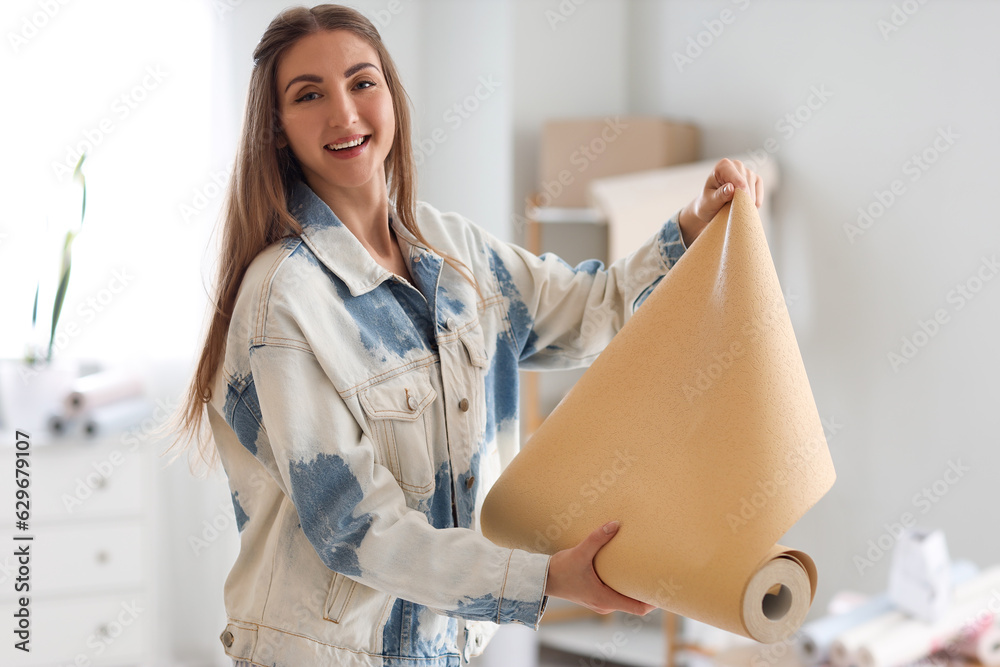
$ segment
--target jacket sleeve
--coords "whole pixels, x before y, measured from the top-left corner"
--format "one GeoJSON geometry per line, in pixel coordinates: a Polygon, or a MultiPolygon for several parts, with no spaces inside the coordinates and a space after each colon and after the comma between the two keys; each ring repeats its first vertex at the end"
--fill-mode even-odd
{"type": "Polygon", "coordinates": [[[599,260],[590,260],[573,267],[551,253],[536,256],[523,248],[488,237],[491,265],[502,292],[508,300],[508,316],[515,343],[519,347],[521,368],[546,369],[585,366],[592,362],[645,299],[666,272],[676,263],[686,250],[679,228],[679,211],[634,252],[606,267],[599,260]]]}
{"type": "Polygon", "coordinates": [[[430,525],[424,514],[408,507],[401,489],[389,470],[375,460],[375,447],[304,340],[295,330],[294,317],[271,307],[268,318],[284,318],[279,336],[269,337],[267,343],[250,348],[251,382],[239,400],[255,400],[260,423],[253,452],[258,459],[277,470],[284,492],[294,505],[302,528],[319,557],[330,568],[362,584],[457,617],[501,623],[517,622],[536,628],[548,598],[543,595],[550,557],[496,546],[476,531],[463,528],[438,529],[430,525]]]}

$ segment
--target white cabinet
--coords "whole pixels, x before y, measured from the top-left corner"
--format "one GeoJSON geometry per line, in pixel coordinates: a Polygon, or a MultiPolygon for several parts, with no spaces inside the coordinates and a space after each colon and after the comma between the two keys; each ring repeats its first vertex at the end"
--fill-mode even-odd
{"type": "Polygon", "coordinates": [[[115,435],[96,440],[66,437],[30,447],[31,513],[28,531],[14,531],[14,481],[15,435],[12,428],[0,435],[0,555],[0,636],[6,637],[0,646],[0,664],[19,666],[78,666],[104,667],[151,664],[155,660],[156,597],[152,545],[152,509],[156,483],[154,456],[147,445],[131,446],[115,435]],[[13,648],[18,593],[14,589],[19,564],[13,554],[17,545],[30,544],[30,654],[13,648]],[[15,536],[33,535],[31,542],[14,541],[15,536]]]}

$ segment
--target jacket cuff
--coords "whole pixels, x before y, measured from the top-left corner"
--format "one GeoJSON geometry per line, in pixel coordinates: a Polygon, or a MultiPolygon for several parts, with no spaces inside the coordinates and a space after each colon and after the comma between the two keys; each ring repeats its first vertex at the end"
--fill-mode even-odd
{"type": "Polygon", "coordinates": [[[550,559],[549,555],[533,553],[513,548],[508,564],[507,571],[499,606],[497,623],[519,623],[537,630],[539,622],[545,609],[548,597],[544,593],[550,559]]]}
{"type": "Polygon", "coordinates": [[[661,258],[665,270],[669,270],[679,259],[683,255],[687,248],[683,240],[679,225],[679,219],[680,211],[678,211],[664,224],[659,233],[657,239],[661,258]]]}
{"type": "Polygon", "coordinates": [[[655,236],[655,243],[658,249],[663,272],[635,298],[632,304],[632,312],[634,313],[659,283],[663,277],[676,263],[687,249],[682,236],[679,225],[680,210],[661,227],[661,229],[655,236]]]}

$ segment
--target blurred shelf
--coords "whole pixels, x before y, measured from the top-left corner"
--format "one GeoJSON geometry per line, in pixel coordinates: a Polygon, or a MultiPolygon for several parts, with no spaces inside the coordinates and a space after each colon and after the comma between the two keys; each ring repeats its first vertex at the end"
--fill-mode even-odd
{"type": "Polygon", "coordinates": [[[590,659],[598,664],[613,663],[638,667],[662,667],[665,663],[667,645],[662,627],[664,615],[657,610],[644,617],[621,614],[613,614],[606,617],[543,624],[539,630],[539,640],[542,646],[590,659]]]}

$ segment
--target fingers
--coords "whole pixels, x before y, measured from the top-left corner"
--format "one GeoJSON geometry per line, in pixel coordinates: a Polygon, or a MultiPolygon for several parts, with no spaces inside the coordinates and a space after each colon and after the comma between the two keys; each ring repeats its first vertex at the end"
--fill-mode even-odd
{"type": "Polygon", "coordinates": [[[717,163],[713,172],[713,175],[718,187],[727,183],[732,183],[734,186],[748,191],[748,184],[744,172],[744,165],[738,160],[732,160],[725,158],[717,163]]]}
{"type": "Polygon", "coordinates": [[[732,183],[727,183],[715,190],[714,196],[723,204],[731,200],[734,194],[735,189],[732,183]]]}
{"type": "Polygon", "coordinates": [[[716,195],[724,202],[731,201],[734,190],[724,190],[727,184],[744,190],[754,199],[755,205],[759,208],[763,201],[763,182],[762,178],[739,160],[732,160],[725,158],[717,163],[705,189],[716,188],[716,195]]]}
{"type": "Polygon", "coordinates": [[[605,614],[617,611],[621,611],[642,616],[657,608],[654,606],[621,594],[607,586],[602,584],[604,588],[598,600],[595,600],[595,604],[592,608],[599,613],[605,614]]]}
{"type": "MultiPolygon", "coordinates": [[[[600,590],[599,599],[593,601],[594,607],[600,613],[609,613],[616,610],[639,615],[645,615],[655,607],[621,594],[605,584],[599,577],[593,569],[590,569],[600,590]]],[[[589,552],[588,557],[592,561],[600,549],[614,538],[620,526],[620,521],[611,521],[592,532],[581,544],[589,552]]]]}
{"type": "Polygon", "coordinates": [[[557,552],[551,557],[545,589],[545,594],[570,600],[587,607],[598,613],[605,614],[615,611],[622,611],[643,616],[656,607],[623,595],[606,585],[599,577],[594,567],[594,560],[598,551],[615,537],[620,527],[620,522],[612,521],[596,529],[574,547],[557,552]]]}
{"type": "Polygon", "coordinates": [[[598,551],[613,538],[616,534],[620,525],[619,521],[611,521],[593,531],[580,545],[589,556],[592,561],[598,551]]]}

